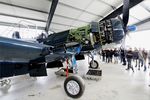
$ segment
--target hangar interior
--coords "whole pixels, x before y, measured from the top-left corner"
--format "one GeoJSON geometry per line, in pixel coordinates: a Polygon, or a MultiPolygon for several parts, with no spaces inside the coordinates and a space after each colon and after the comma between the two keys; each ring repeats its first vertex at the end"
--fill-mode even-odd
{"type": "MultiPolygon", "coordinates": [[[[47,35],[54,34],[68,30],[72,29],[76,29],[90,24],[93,22],[100,22],[112,18],[117,18],[118,15],[122,19],[123,0],[0,0],[0,37],[12,38],[13,33],[17,30],[20,34],[20,36],[23,41],[30,41],[34,40],[42,33],[47,35]],[[53,10],[54,14],[50,13],[51,10],[53,10]]],[[[148,60],[147,58],[146,62],[147,70],[143,71],[144,67],[141,67],[141,70],[138,70],[138,68],[134,67],[134,72],[125,70],[128,65],[124,66],[119,62],[118,64],[114,63],[105,63],[102,59],[102,55],[97,54],[94,58],[97,60],[99,66],[102,71],[102,75],[100,76],[100,80],[96,81],[91,79],[84,79],[85,83],[85,91],[82,96],[79,100],[108,100],[112,99],[117,100],[134,100],[132,99],[141,100],[150,100],[150,72],[148,60]]],[[[59,68],[47,69],[47,77],[43,77],[33,78],[29,77],[29,75],[25,75],[10,77],[11,81],[11,88],[7,91],[3,90],[3,88],[0,88],[0,100],[42,100],[40,99],[47,100],[51,99],[54,100],[73,100],[72,98],[68,97],[63,89],[63,82],[65,77],[55,75],[55,71],[59,68]]],[[[149,42],[150,22],[150,0],[129,0],[130,2],[129,20],[127,25],[136,27],[133,31],[129,32],[124,40],[125,40],[125,47],[134,49],[134,47],[139,48],[145,48],[147,51],[150,50],[149,42]]],[[[80,76],[84,75],[88,71],[89,63],[89,57],[85,54],[85,60],[77,61],[77,64],[80,76]]],[[[99,50],[108,48],[112,49],[121,47],[119,45],[110,43],[102,46],[99,50]]],[[[133,66],[135,66],[136,61],[133,61],[133,66]]],[[[67,64],[62,63],[65,67],[67,64]]],[[[25,57],[29,54],[24,54],[25,57]]],[[[2,54],[0,51],[0,57],[2,54]]]]}

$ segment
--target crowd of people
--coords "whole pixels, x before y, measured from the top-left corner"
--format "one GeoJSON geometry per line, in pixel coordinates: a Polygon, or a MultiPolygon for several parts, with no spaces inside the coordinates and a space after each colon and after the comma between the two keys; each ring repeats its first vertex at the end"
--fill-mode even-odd
{"type": "Polygon", "coordinates": [[[138,48],[140,49],[134,48],[135,49],[130,48],[126,49],[122,48],[117,49],[119,48],[110,49],[108,48],[106,49],[102,49],[101,51],[102,61],[108,63],[121,63],[123,65],[127,65],[127,66],[126,70],[130,70],[131,69],[134,73],[134,69],[137,68],[139,71],[143,66],[143,71],[145,71],[149,68],[150,64],[150,51],[148,51],[143,48],[144,49],[138,48]]]}

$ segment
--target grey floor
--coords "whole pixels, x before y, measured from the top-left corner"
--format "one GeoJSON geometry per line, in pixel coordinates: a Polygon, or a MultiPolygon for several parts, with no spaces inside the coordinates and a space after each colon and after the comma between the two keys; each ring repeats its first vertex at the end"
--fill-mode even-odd
{"type": "MultiPolygon", "coordinates": [[[[101,63],[99,62],[101,68],[103,72],[102,77],[100,81],[85,80],[86,86],[85,92],[81,98],[78,99],[81,100],[150,100],[150,87],[148,86],[150,83],[149,69],[145,72],[142,70],[138,71],[135,67],[135,72],[130,71],[126,71],[125,68],[127,67],[120,65],[122,64],[109,64],[101,63]]],[[[27,75],[16,77],[11,78],[12,80],[11,87],[9,91],[8,92],[0,91],[0,100],[72,100],[74,99],[68,97],[65,93],[63,89],[63,82],[65,78],[57,76],[53,73],[58,69],[51,69],[49,70],[48,71],[48,77],[37,78],[37,80],[31,78],[27,75]]],[[[80,71],[80,75],[82,75],[86,71],[88,66],[87,63],[87,58],[86,61],[82,61],[78,62],[80,71]]]]}

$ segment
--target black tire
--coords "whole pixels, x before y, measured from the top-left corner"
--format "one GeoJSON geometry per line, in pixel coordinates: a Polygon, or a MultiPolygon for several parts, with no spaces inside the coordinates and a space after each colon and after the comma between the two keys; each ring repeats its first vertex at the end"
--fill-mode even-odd
{"type": "Polygon", "coordinates": [[[79,98],[83,95],[85,88],[85,84],[83,79],[79,76],[70,76],[67,78],[66,79],[64,82],[64,89],[66,93],[69,97],[75,98],[79,98]],[[79,91],[75,94],[71,94],[68,89],[67,86],[69,86],[69,84],[72,84],[68,82],[74,82],[76,85],[77,83],[77,85],[79,89],[79,91]]]}
{"type": "Polygon", "coordinates": [[[95,60],[94,61],[95,66],[94,67],[91,60],[90,63],[90,68],[95,69],[97,69],[99,66],[98,62],[95,60]]]}

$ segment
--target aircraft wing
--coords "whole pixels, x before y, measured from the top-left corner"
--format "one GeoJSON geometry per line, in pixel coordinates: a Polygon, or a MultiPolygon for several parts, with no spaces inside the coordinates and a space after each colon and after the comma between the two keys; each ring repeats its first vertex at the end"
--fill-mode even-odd
{"type": "Polygon", "coordinates": [[[45,58],[46,62],[51,62],[61,60],[61,61],[65,61],[65,59],[73,57],[72,56],[72,54],[68,53],[52,53],[54,54],[47,55],[45,58]]]}
{"type": "MultiPolygon", "coordinates": [[[[65,61],[66,57],[67,58],[73,57],[71,53],[67,53],[63,51],[61,52],[56,52],[54,47],[53,49],[53,47],[37,43],[33,43],[16,39],[7,38],[3,37],[0,37],[0,78],[15,76],[25,74],[29,74],[29,75],[34,77],[41,76],[47,76],[47,72],[46,69],[48,68],[61,67],[63,66],[54,66],[50,64],[53,62],[58,61],[62,64],[63,63],[59,61],[65,61]]],[[[68,44],[67,47],[65,48],[68,48],[68,44]]],[[[56,64],[58,65],[57,62],[56,64]]]]}

